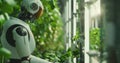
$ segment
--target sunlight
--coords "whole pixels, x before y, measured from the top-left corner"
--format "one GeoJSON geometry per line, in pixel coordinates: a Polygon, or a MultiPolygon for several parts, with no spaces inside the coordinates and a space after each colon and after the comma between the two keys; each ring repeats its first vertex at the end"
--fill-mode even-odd
{"type": "Polygon", "coordinates": [[[100,0],[97,0],[96,2],[91,5],[90,9],[91,17],[95,17],[100,15],[101,13],[100,4],[100,0]]]}

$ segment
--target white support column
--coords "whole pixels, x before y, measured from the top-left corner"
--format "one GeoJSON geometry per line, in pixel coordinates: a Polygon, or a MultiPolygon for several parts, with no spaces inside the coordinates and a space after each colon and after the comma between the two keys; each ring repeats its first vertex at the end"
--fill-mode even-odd
{"type": "Polygon", "coordinates": [[[69,33],[68,26],[69,28],[68,23],[68,1],[66,1],[64,11],[64,16],[63,14],[64,17],[63,18],[65,22],[65,33],[66,31],[65,36],[65,41],[66,43],[65,42],[66,51],[67,51],[69,47],[68,36],[69,38],[68,33],[69,33]]]}
{"type": "MultiPolygon", "coordinates": [[[[66,2],[65,9],[65,13],[63,14],[65,14],[64,18],[65,22],[65,28],[66,34],[65,32],[66,36],[66,42],[65,40],[66,44],[66,52],[70,47],[71,49],[71,20],[70,22],[71,16],[71,0],[67,0],[66,2]]],[[[71,57],[69,57],[68,63],[71,63],[71,57]]]]}
{"type": "MultiPolygon", "coordinates": [[[[76,20],[77,20],[75,15],[73,15],[73,23],[72,21],[73,25],[73,30],[72,28],[73,32],[73,36],[77,35],[76,34],[76,20]]],[[[76,7],[77,3],[76,5],[76,0],[73,0],[73,13],[76,14],[77,10],[76,12],[77,9],[77,5],[76,7]]],[[[74,58],[73,59],[73,63],[76,63],[76,60],[78,59],[74,58]]],[[[74,46],[77,46],[76,42],[74,40],[73,42],[74,46]]]]}
{"type": "MultiPolygon", "coordinates": [[[[77,35],[76,34],[76,22],[77,18],[74,14],[73,16],[73,36],[77,35]]],[[[75,13],[73,14],[77,13],[77,8],[76,4],[77,6],[76,0],[73,0],[73,13],[75,13]]]]}
{"type": "MultiPolygon", "coordinates": [[[[68,9],[68,15],[69,21],[68,25],[69,33],[69,48],[71,48],[72,42],[71,38],[72,32],[71,28],[72,28],[71,26],[72,18],[71,14],[72,16],[71,11],[71,0],[69,0],[68,9]]],[[[69,57],[69,63],[72,63],[72,57],[69,57]]]]}
{"type": "MultiPolygon", "coordinates": [[[[89,28],[90,16],[90,11],[88,7],[85,7],[85,20],[84,25],[85,29],[84,27],[85,36],[85,40],[84,45],[85,45],[84,50],[84,59],[85,63],[89,63],[90,62],[89,57],[90,56],[86,53],[89,52],[89,28]]],[[[90,0],[85,0],[85,2],[86,2],[90,0]]]]}
{"type": "Polygon", "coordinates": [[[68,26],[69,38],[69,46],[71,49],[71,43],[72,45],[71,40],[71,32],[72,34],[71,29],[71,24],[72,20],[71,17],[72,19],[71,12],[71,0],[69,0],[68,9],[68,17],[69,21],[68,22],[68,26]]]}

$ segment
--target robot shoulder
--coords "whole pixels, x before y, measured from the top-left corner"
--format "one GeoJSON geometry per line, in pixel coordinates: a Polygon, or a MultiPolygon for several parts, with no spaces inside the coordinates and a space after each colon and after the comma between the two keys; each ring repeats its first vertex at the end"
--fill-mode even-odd
{"type": "Polygon", "coordinates": [[[21,20],[16,18],[12,18],[8,20],[3,24],[2,28],[3,27],[4,32],[6,32],[10,27],[12,29],[19,26],[23,26],[28,29],[30,29],[28,24],[21,20]]]}
{"type": "MultiPolygon", "coordinates": [[[[25,36],[30,33],[28,31],[24,26],[18,25],[14,25],[10,27],[9,27],[5,35],[6,35],[6,39],[8,43],[9,44],[14,47],[16,46],[15,43],[15,41],[13,35],[16,34],[20,36],[25,36]],[[13,32],[14,31],[16,32],[13,32]]],[[[28,36],[30,36],[29,34],[28,36]]]]}

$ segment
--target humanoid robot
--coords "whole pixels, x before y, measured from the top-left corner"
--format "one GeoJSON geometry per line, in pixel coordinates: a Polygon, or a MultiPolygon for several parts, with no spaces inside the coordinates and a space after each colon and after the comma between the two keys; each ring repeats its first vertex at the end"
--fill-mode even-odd
{"type": "Polygon", "coordinates": [[[30,29],[28,24],[23,21],[29,20],[34,21],[34,19],[37,19],[40,15],[41,17],[41,15],[43,11],[43,6],[40,0],[23,0],[21,7],[21,11],[18,17],[19,18],[11,18],[8,20],[3,24],[3,28],[1,36],[1,40],[3,47],[4,47],[11,51],[12,54],[11,55],[10,61],[7,63],[51,63],[43,59],[41,59],[35,56],[34,56],[30,54],[34,51],[35,47],[35,42],[34,37],[30,29]]]}

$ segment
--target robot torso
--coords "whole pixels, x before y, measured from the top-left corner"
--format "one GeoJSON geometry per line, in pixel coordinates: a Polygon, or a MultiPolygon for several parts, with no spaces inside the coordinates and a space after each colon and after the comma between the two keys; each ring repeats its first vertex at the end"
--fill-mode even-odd
{"type": "Polygon", "coordinates": [[[31,55],[31,54],[34,50],[35,46],[35,41],[32,33],[28,24],[23,21],[16,18],[12,18],[10,19],[3,24],[3,28],[1,36],[1,42],[3,46],[4,47],[11,51],[12,55],[11,58],[19,59],[23,57],[31,55]]]}

